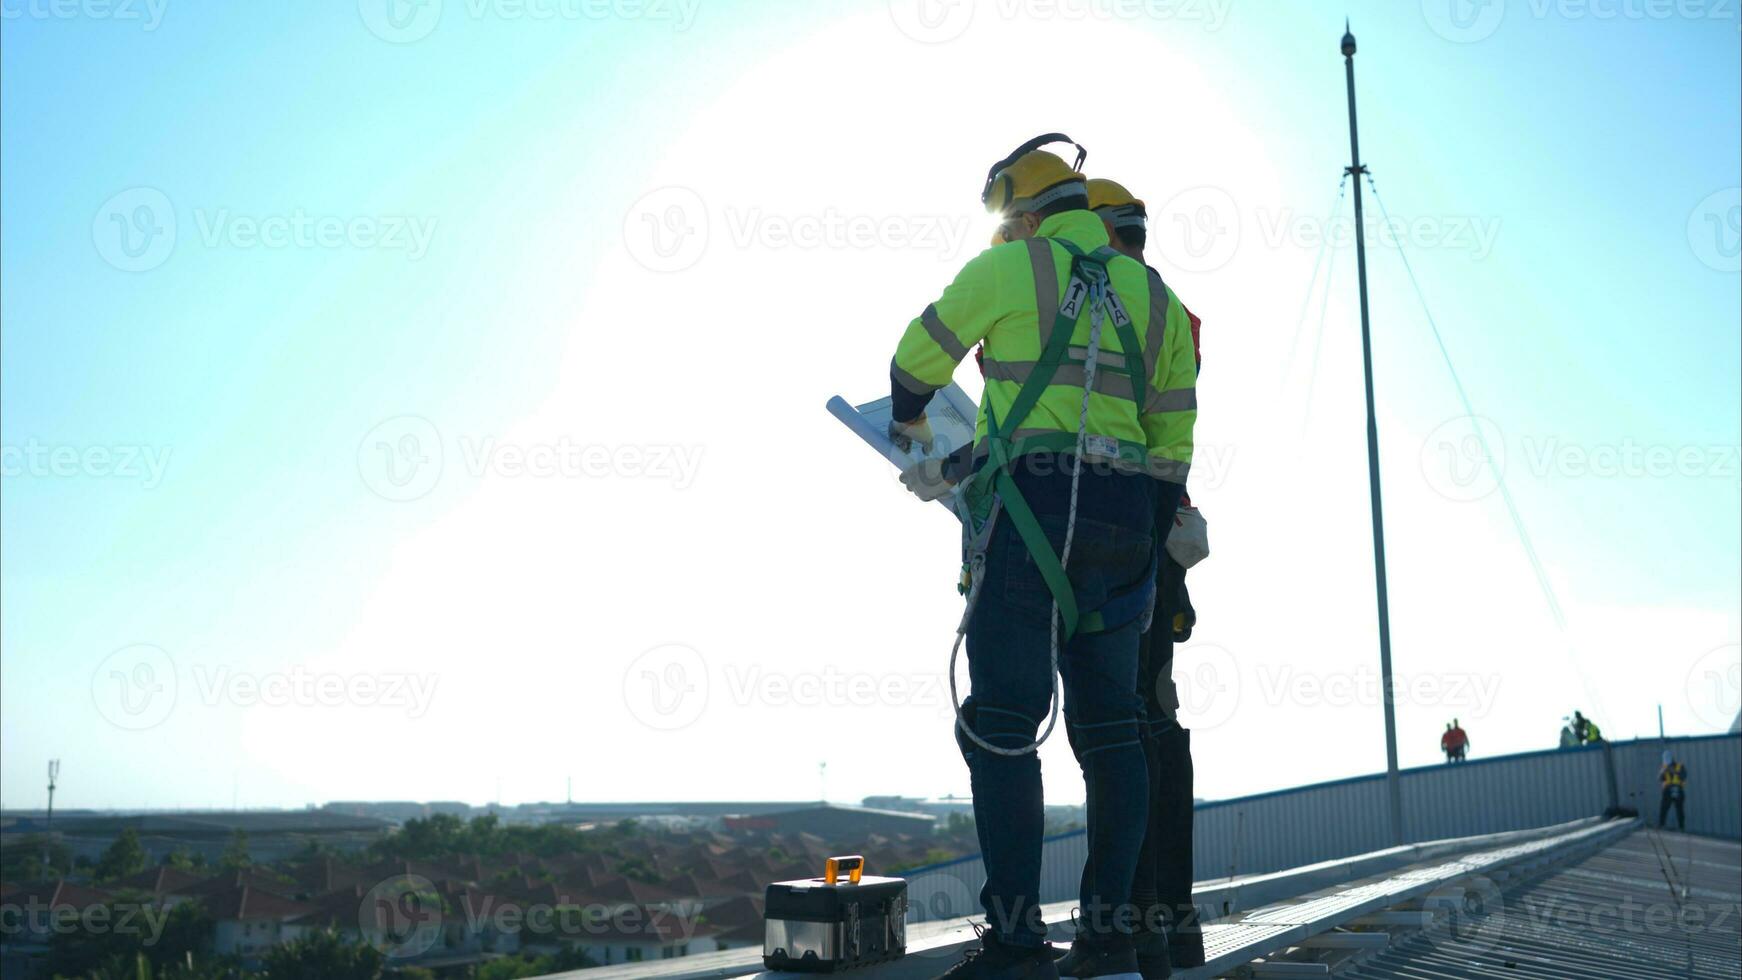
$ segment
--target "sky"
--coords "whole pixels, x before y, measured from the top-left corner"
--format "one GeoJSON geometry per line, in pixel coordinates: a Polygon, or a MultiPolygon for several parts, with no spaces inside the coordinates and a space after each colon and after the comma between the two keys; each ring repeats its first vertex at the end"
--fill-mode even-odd
{"type": "MultiPolygon", "coordinates": [[[[1622,0],[1352,0],[1344,6],[1243,0],[785,0],[372,0],[324,5],[163,0],[0,0],[0,805],[40,807],[47,759],[62,759],[57,807],[276,807],[359,799],[503,801],[588,800],[801,799],[968,793],[952,737],[946,665],[960,606],[953,521],[903,494],[890,469],[823,411],[828,397],[879,398],[899,333],[988,238],[976,195],[987,166],[1031,135],[1061,129],[1088,147],[1087,173],[1117,178],[1150,204],[1150,260],[1205,324],[1193,496],[1208,521],[1213,554],[1190,574],[1200,625],[1177,659],[1201,798],[1221,798],[1378,771],[1385,767],[1355,268],[1344,72],[1337,44],[1347,14],[1356,32],[1362,153],[1380,197],[1364,196],[1400,762],[1431,765],[1446,721],[1460,719],[1477,757],[1553,746],[1562,717],[1579,707],[1617,738],[1726,729],[1741,700],[1742,52],[1735,4],[1622,0]]],[[[1041,750],[1049,801],[1081,801],[1081,777],[1061,737],[1041,750]]]]}

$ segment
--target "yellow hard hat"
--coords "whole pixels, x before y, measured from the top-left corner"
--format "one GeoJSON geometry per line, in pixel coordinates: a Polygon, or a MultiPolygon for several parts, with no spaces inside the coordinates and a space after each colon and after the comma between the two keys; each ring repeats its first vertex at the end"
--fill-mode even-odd
{"type": "Polygon", "coordinates": [[[1080,170],[1087,151],[1063,134],[1050,133],[1028,141],[989,169],[981,200],[990,213],[1001,215],[1036,210],[1064,197],[1085,194],[1080,170]],[[1054,142],[1072,143],[1078,151],[1075,165],[1067,165],[1061,157],[1038,148],[1054,142]]]}
{"type": "Polygon", "coordinates": [[[1146,209],[1143,201],[1137,198],[1122,185],[1110,179],[1096,178],[1086,181],[1090,209],[1097,213],[1113,228],[1146,227],[1146,209]]]}
{"type": "Polygon", "coordinates": [[[1107,178],[1093,178],[1086,181],[1086,185],[1091,209],[1113,206],[1143,206],[1143,202],[1120,183],[1107,178]]]}

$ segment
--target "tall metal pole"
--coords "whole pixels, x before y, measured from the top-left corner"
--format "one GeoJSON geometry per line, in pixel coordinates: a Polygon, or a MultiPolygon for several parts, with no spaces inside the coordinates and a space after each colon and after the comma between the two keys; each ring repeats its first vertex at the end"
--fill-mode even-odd
{"type": "Polygon", "coordinates": [[[1359,153],[1353,57],[1356,52],[1356,42],[1347,22],[1340,50],[1345,58],[1351,150],[1351,164],[1345,171],[1354,181],[1354,207],[1366,406],[1367,439],[1382,684],[1382,694],[1387,756],[1387,782],[1391,836],[1395,845],[1405,841],[1398,763],[1382,509],[1371,348],[1361,180],[1367,172],[1359,153]]]}

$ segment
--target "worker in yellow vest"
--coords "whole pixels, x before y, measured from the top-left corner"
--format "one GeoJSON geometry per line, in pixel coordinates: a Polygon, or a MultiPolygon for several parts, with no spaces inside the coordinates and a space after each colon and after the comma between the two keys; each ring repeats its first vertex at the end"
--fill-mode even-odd
{"type": "MultiPolygon", "coordinates": [[[[1133,905],[1142,913],[1134,940],[1140,974],[1147,980],[1168,976],[1171,968],[1203,965],[1204,959],[1201,930],[1192,896],[1194,795],[1189,733],[1176,718],[1179,701],[1172,677],[1174,644],[1188,638],[1196,618],[1186,588],[1187,565],[1202,555],[1176,556],[1168,532],[1175,519],[1174,502],[1169,497],[1157,511],[1158,572],[1156,597],[1149,627],[1140,637],[1138,693],[1144,703],[1143,742],[1149,782],[1149,805],[1144,838],[1133,883],[1133,905]]],[[[1142,263],[1147,241],[1147,211],[1144,202],[1115,180],[1095,178],[1086,181],[1090,208],[1100,218],[1114,249],[1142,263]]],[[[1201,367],[1200,320],[1188,310],[1194,368],[1201,367]]],[[[1059,964],[1061,976],[1077,976],[1082,965],[1074,949],[1059,964]]],[[[1093,863],[1086,861],[1083,874],[1086,883],[1094,874],[1093,863]]],[[[1182,495],[1178,505],[1187,513],[1191,503],[1182,495]]]]}
{"type": "Polygon", "coordinates": [[[1675,759],[1671,751],[1665,750],[1662,755],[1662,763],[1659,776],[1662,789],[1658,822],[1657,826],[1662,829],[1665,825],[1669,810],[1673,806],[1676,814],[1679,830],[1685,831],[1685,817],[1684,806],[1687,771],[1685,765],[1675,759]]]}
{"type": "Polygon", "coordinates": [[[1112,248],[1101,220],[1089,209],[1079,145],[1075,166],[1040,147],[1069,138],[1052,133],[1030,141],[990,168],[981,195],[1004,240],[976,256],[904,332],[892,363],[892,438],[924,445],[932,438],[924,408],[976,344],[984,344],[985,385],[973,446],[946,460],[932,459],[903,473],[903,483],[923,499],[936,499],[966,480],[960,496],[970,607],[964,626],[972,693],[961,706],[956,739],[968,765],[987,881],[980,895],[989,920],[980,947],[945,974],[953,980],[1051,980],[1058,975],[1038,904],[1044,812],[1037,746],[1041,727],[1059,709],[1054,672],[1062,683],[1065,720],[1085,780],[1093,874],[1080,897],[1085,977],[1122,977],[1138,972],[1129,930],[1132,879],[1143,837],[1149,796],[1136,690],[1139,635],[1154,598],[1157,509],[1171,513],[1189,471],[1195,418],[1195,373],[1188,316],[1158,274],[1112,248]]]}

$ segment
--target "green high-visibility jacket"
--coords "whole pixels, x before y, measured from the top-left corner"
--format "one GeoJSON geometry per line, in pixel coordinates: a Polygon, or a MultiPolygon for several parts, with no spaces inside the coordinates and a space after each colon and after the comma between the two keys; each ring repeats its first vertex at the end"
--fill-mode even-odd
{"type": "MultiPolygon", "coordinates": [[[[1040,225],[1035,238],[993,246],[969,261],[940,297],[907,326],[892,363],[893,381],[915,396],[926,397],[949,384],[956,366],[977,343],[984,342],[985,389],[977,422],[976,454],[984,455],[988,408],[1003,420],[1035,364],[1052,329],[1071,265],[1071,254],[1053,239],[1063,239],[1087,254],[1110,243],[1100,218],[1088,210],[1074,210],[1049,216],[1040,225]]],[[[1120,338],[1110,323],[1103,324],[1095,383],[1087,419],[1088,435],[1104,437],[1137,450],[1124,452],[1124,467],[1140,467],[1155,477],[1184,485],[1192,457],[1196,404],[1196,366],[1187,310],[1152,268],[1119,254],[1106,262],[1112,287],[1131,318],[1148,381],[1141,405],[1136,402],[1120,338]]],[[[1077,432],[1091,320],[1086,305],[1074,328],[1069,356],[1013,437],[1020,452],[1025,438],[1077,432]]]]}

